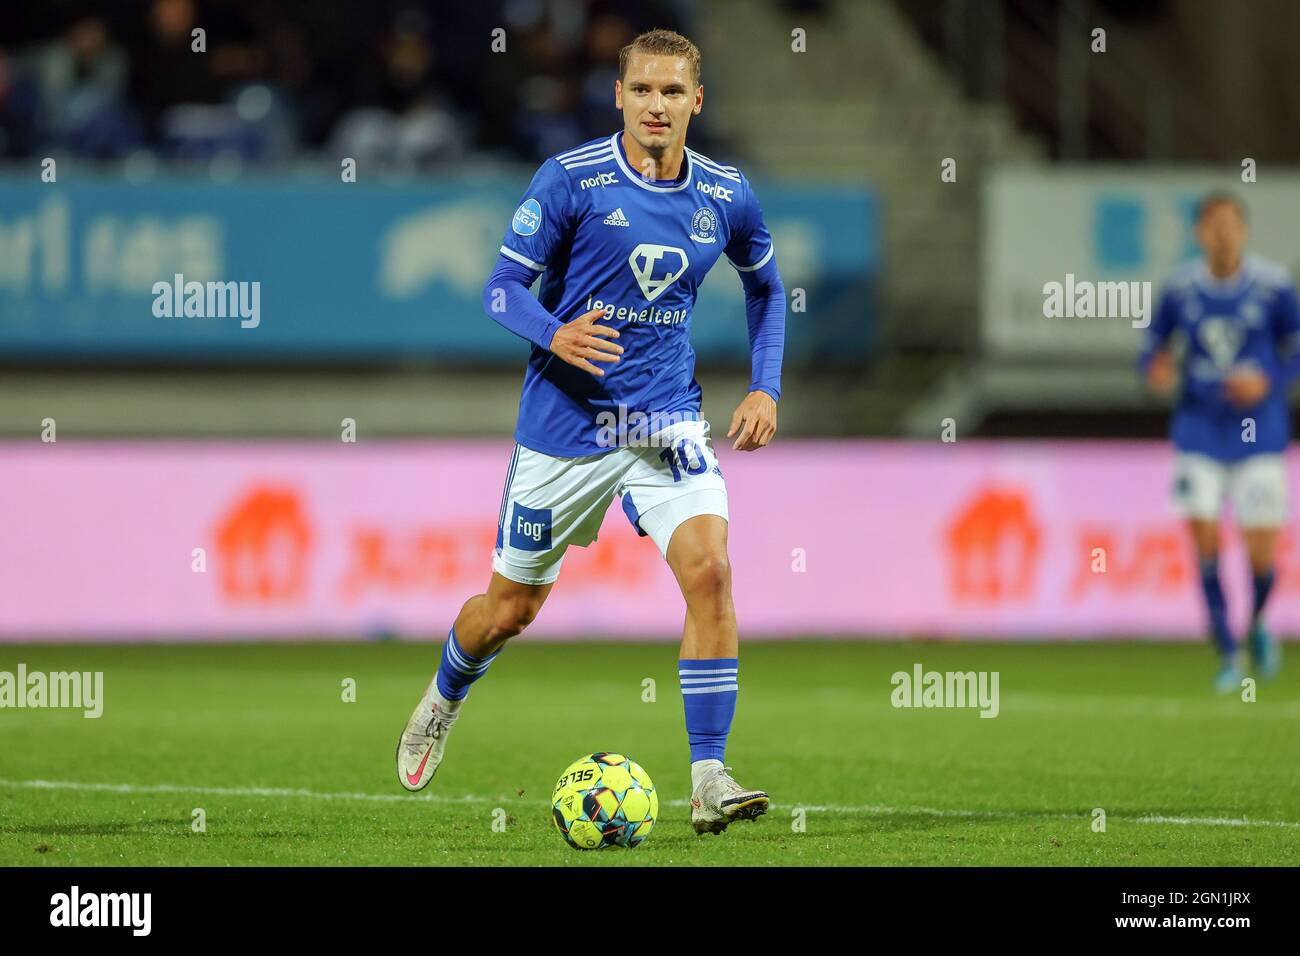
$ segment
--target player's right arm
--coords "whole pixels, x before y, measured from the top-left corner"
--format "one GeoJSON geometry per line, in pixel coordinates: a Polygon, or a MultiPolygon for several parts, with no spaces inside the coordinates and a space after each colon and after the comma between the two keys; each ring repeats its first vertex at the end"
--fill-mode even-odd
{"type": "Polygon", "coordinates": [[[1177,321],[1177,312],[1172,294],[1167,289],[1160,297],[1154,318],[1147,330],[1145,343],[1138,360],[1138,368],[1148,388],[1156,394],[1167,395],[1173,393],[1176,383],[1176,368],[1169,346],[1169,339],[1175,329],[1177,321]]]}
{"type": "Polygon", "coordinates": [[[566,323],[561,322],[541,305],[529,290],[537,274],[502,254],[484,290],[483,301],[485,311],[501,325],[544,350],[549,351],[565,362],[598,376],[606,374],[592,362],[610,363],[619,361],[624,348],[610,340],[620,337],[616,329],[596,324],[605,314],[603,309],[594,309],[566,323]]]}
{"type": "Polygon", "coordinates": [[[488,315],[504,327],[570,364],[601,377],[605,373],[592,362],[615,363],[624,349],[610,340],[619,336],[617,330],[595,324],[604,313],[598,308],[565,323],[545,309],[529,291],[533,282],[543,273],[556,249],[572,235],[573,221],[571,191],[562,166],[550,159],[535,174],[503,240],[497,264],[483,291],[483,306],[488,315]]]}

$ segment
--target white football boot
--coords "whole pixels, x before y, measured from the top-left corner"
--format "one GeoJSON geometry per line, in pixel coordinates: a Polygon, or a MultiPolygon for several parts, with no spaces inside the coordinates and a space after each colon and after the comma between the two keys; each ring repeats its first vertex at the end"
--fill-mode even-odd
{"type": "Polygon", "coordinates": [[[730,775],[728,767],[720,767],[707,774],[695,789],[691,801],[691,821],[697,835],[709,832],[717,834],[723,832],[730,823],[737,820],[753,821],[766,812],[770,801],[765,791],[742,788],[730,775]]]}
{"type": "Polygon", "coordinates": [[[457,718],[461,703],[447,701],[437,692],[436,677],[417,706],[400,738],[396,753],[397,773],[403,787],[412,792],[422,790],[434,776],[442,760],[451,728],[457,718]]]}

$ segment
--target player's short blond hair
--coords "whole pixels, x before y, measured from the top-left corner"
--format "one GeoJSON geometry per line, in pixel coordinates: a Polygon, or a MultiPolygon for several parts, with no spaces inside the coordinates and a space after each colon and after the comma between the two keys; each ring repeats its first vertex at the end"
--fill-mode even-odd
{"type": "Polygon", "coordinates": [[[673,31],[664,29],[655,29],[643,33],[634,38],[632,42],[622,48],[619,55],[619,78],[621,82],[625,77],[629,58],[633,52],[637,52],[650,55],[667,55],[685,58],[690,65],[692,86],[699,86],[701,57],[698,47],[687,38],[673,31]]]}
{"type": "Polygon", "coordinates": [[[1212,209],[1220,205],[1231,205],[1235,207],[1243,221],[1247,219],[1245,206],[1242,200],[1236,195],[1227,191],[1214,191],[1206,194],[1198,200],[1195,210],[1195,222],[1200,223],[1212,209]]]}

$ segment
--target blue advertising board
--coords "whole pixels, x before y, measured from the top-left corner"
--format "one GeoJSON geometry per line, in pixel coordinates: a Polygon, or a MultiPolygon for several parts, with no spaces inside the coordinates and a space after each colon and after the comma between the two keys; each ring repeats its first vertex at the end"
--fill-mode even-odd
{"type": "MultiPolygon", "coordinates": [[[[480,294],[526,179],[514,177],[409,180],[400,184],[330,183],[325,180],[217,183],[171,179],[137,186],[107,179],[46,184],[0,177],[0,352],[7,361],[277,362],[282,364],[386,361],[517,362],[528,347],[483,314],[480,294]],[[217,309],[186,316],[182,294],[187,283],[216,284],[217,309]]],[[[787,289],[803,289],[805,312],[791,312],[789,354],[862,352],[870,343],[875,285],[880,266],[878,211],[874,197],[861,189],[794,186],[757,182],[787,289]]],[[[748,354],[742,289],[735,271],[721,262],[704,283],[693,320],[693,341],[704,360],[743,361],[748,354]]]]}

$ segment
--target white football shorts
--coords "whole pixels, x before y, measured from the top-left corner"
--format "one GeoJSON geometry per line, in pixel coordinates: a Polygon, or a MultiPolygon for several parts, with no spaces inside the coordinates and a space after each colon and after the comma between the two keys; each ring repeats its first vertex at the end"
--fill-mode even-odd
{"type": "Polygon", "coordinates": [[[651,435],[644,445],[623,446],[602,454],[570,458],[554,457],[516,444],[503,493],[492,568],[514,582],[536,585],[556,581],[568,546],[586,547],[594,542],[611,500],[621,495],[624,512],[640,534],[650,536],[665,557],[675,528],[691,517],[712,513],[728,519],[726,486],[711,443],[708,422],[699,420],[674,423],[651,435]]]}
{"type": "Polygon", "coordinates": [[[1223,462],[1200,454],[1179,451],[1175,457],[1173,497],[1175,506],[1187,519],[1218,520],[1225,500],[1230,498],[1236,523],[1243,528],[1281,527],[1287,519],[1287,488],[1284,458],[1282,454],[1257,454],[1235,462],[1223,462]]]}

